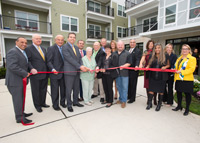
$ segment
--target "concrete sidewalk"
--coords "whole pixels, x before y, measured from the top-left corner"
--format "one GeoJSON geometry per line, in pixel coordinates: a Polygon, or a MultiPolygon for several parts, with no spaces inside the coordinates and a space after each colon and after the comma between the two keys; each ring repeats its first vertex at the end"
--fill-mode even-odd
{"type": "MultiPolygon", "coordinates": [[[[11,96],[7,90],[6,86],[4,84],[5,80],[0,80],[0,130],[0,143],[48,143],[46,142],[53,143],[171,143],[199,143],[200,139],[200,117],[191,113],[187,116],[183,116],[183,111],[173,112],[171,109],[175,107],[162,106],[161,111],[156,113],[155,106],[149,111],[146,110],[146,92],[143,86],[143,77],[139,77],[136,102],[132,104],[128,104],[126,108],[122,109],[119,105],[114,105],[110,108],[105,108],[105,105],[100,105],[98,97],[94,99],[95,103],[91,106],[86,106],[83,108],[74,107],[74,113],[69,113],[66,108],[62,108],[62,111],[54,111],[52,107],[44,109],[42,113],[38,113],[33,106],[30,87],[30,84],[27,89],[26,110],[27,114],[31,112],[34,114],[29,119],[33,120],[35,124],[31,126],[25,126],[15,123],[13,106],[11,96]]],[[[50,95],[50,91],[48,88],[47,100],[47,104],[52,105],[50,95]]]]}

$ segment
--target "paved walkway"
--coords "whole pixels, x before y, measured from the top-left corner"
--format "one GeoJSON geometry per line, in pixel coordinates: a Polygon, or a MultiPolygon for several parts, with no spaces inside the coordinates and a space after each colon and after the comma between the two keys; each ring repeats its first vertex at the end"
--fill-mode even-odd
{"type": "MultiPolygon", "coordinates": [[[[31,112],[34,114],[28,119],[32,119],[36,124],[32,126],[25,126],[15,123],[14,114],[11,96],[8,92],[3,80],[0,80],[0,143],[67,143],[199,143],[200,139],[200,116],[190,113],[187,117],[183,116],[183,111],[173,112],[171,107],[163,106],[160,112],[155,112],[155,106],[149,111],[146,110],[146,98],[145,91],[143,88],[143,77],[139,77],[137,96],[136,102],[123,109],[118,105],[114,105],[108,109],[99,103],[99,98],[94,99],[95,103],[94,106],[81,108],[74,107],[74,113],[69,113],[66,108],[62,108],[62,111],[54,111],[52,107],[44,109],[42,113],[37,113],[33,106],[30,88],[29,85],[27,91],[26,112],[31,112]]],[[[51,105],[50,93],[48,91],[47,100],[47,104],[51,105]]]]}

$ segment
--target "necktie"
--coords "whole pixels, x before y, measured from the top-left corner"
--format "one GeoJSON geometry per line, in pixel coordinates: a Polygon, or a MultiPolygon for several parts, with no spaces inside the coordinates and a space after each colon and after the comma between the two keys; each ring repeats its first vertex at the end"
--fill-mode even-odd
{"type": "Polygon", "coordinates": [[[75,55],[77,56],[76,51],[73,45],[72,47],[75,55]]]}
{"type": "Polygon", "coordinates": [[[44,61],[45,61],[45,58],[40,47],[38,45],[38,49],[40,54],[44,61]]]}
{"type": "Polygon", "coordinates": [[[28,58],[25,51],[23,49],[23,53],[28,63],[28,58]]]}
{"type": "Polygon", "coordinates": [[[83,51],[81,49],[81,57],[85,56],[83,55],[83,51]]]}
{"type": "Polygon", "coordinates": [[[62,52],[62,47],[59,47],[60,52],[63,59],[64,59],[62,52]]]}
{"type": "Polygon", "coordinates": [[[133,49],[132,48],[128,51],[131,53],[133,49]]]}

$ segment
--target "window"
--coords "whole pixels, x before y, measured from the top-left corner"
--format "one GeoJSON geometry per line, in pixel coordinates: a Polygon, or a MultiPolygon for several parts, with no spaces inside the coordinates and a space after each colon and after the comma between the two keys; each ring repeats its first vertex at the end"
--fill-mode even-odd
{"type": "Polygon", "coordinates": [[[20,27],[28,29],[33,29],[38,30],[39,28],[39,23],[38,19],[39,21],[39,16],[36,14],[26,12],[20,11],[15,11],[15,15],[16,19],[15,20],[15,24],[19,26],[17,27],[20,27]]]}
{"type": "Polygon", "coordinates": [[[166,18],[165,23],[167,24],[174,23],[176,20],[176,5],[172,5],[174,6],[167,7],[166,10],[165,14],[166,18]]]}
{"type": "Polygon", "coordinates": [[[118,16],[121,16],[126,17],[125,8],[124,6],[120,5],[118,5],[118,16]]]}
{"type": "Polygon", "coordinates": [[[126,37],[126,28],[120,27],[118,27],[118,38],[121,38],[126,37]]]}
{"type": "Polygon", "coordinates": [[[64,0],[66,1],[77,4],[78,2],[78,0],[64,0]]]}
{"type": "Polygon", "coordinates": [[[194,19],[192,18],[200,17],[200,0],[190,0],[190,8],[189,19],[194,19]]]}
{"type": "Polygon", "coordinates": [[[143,23],[143,32],[147,32],[150,28],[150,31],[157,30],[157,23],[156,25],[157,21],[157,17],[155,16],[156,17],[149,18],[144,20],[143,23]]]}
{"type": "Polygon", "coordinates": [[[61,24],[61,30],[63,31],[78,32],[78,19],[73,17],[65,16],[62,15],[61,18],[61,22],[62,26],[61,24]]]}
{"type": "Polygon", "coordinates": [[[96,3],[92,1],[88,1],[88,10],[99,13],[101,12],[101,5],[98,3],[96,3]]]}
{"type": "Polygon", "coordinates": [[[136,43],[136,46],[139,50],[140,49],[141,52],[143,52],[143,43],[136,43]]]}
{"type": "Polygon", "coordinates": [[[89,33],[88,38],[92,38],[101,39],[102,38],[101,33],[101,26],[90,24],[89,23],[89,28],[88,33],[88,35],[89,33]]]}

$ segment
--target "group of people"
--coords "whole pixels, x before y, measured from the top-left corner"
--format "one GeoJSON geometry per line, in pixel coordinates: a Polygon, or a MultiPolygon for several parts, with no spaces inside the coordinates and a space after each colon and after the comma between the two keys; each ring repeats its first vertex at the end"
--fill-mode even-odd
{"type": "Polygon", "coordinates": [[[186,96],[186,107],[184,115],[188,115],[189,111],[189,107],[191,100],[191,94],[193,91],[193,75],[196,65],[196,59],[191,54],[191,49],[189,45],[183,44],[181,55],[177,60],[177,56],[174,53],[172,44],[167,44],[164,49],[162,45],[151,40],[148,41],[146,48],[143,54],[136,46],[136,42],[134,39],[130,40],[130,51],[126,50],[123,41],[115,42],[113,39],[109,44],[105,38],[102,38],[100,42],[94,42],[93,47],[88,47],[84,50],[84,40],[78,40],[77,45],[75,45],[76,39],[76,33],[69,33],[68,36],[67,43],[64,43],[64,37],[58,34],[55,38],[55,44],[47,48],[47,50],[41,46],[42,42],[42,38],[40,35],[36,34],[32,36],[32,45],[27,47],[27,40],[23,37],[18,37],[16,41],[16,46],[10,50],[8,52],[6,56],[7,61],[6,84],[8,89],[12,96],[15,114],[16,122],[21,123],[22,119],[24,123],[29,123],[33,121],[26,118],[32,115],[32,113],[22,113],[23,103],[23,78],[28,77],[28,81],[30,79],[33,103],[35,108],[38,112],[43,112],[42,108],[46,108],[51,107],[46,104],[46,97],[48,81],[48,78],[50,78],[52,105],[54,110],[59,111],[61,106],[68,109],[69,112],[73,112],[72,106],[83,107],[85,106],[79,103],[80,101],[84,101],[85,105],[90,106],[94,103],[93,98],[100,96],[100,102],[108,107],[113,106],[113,99],[117,99],[119,94],[119,100],[116,101],[116,104],[120,104],[122,108],[126,108],[126,103],[132,104],[136,99],[136,95],[137,83],[139,71],[137,70],[128,69],[128,67],[139,68],[158,68],[162,70],[169,69],[177,69],[176,73],[159,72],[151,71],[144,72],[144,88],[146,88],[148,100],[146,109],[148,110],[152,108],[152,101],[154,97],[154,104],[157,105],[156,111],[159,111],[163,102],[169,105],[173,105],[173,83],[176,82],[175,89],[177,90],[178,104],[174,111],[182,110],[181,102],[182,100],[182,92],[184,92],[186,96]],[[50,74],[44,73],[39,75],[38,72],[45,72],[47,71],[53,72],[50,74]],[[114,96],[113,88],[115,88],[115,94],[114,96]],[[157,101],[157,93],[158,95],[158,104],[157,101]]]}

